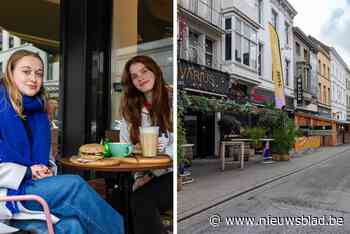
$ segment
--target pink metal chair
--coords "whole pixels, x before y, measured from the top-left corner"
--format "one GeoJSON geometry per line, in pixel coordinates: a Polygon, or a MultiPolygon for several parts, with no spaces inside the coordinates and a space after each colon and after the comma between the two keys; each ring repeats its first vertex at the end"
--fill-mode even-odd
{"type": "Polygon", "coordinates": [[[49,206],[45,200],[39,196],[35,195],[18,195],[14,196],[0,196],[0,201],[27,201],[31,200],[32,201],[36,201],[42,205],[46,220],[48,231],[49,234],[54,234],[53,224],[52,223],[49,206]]]}

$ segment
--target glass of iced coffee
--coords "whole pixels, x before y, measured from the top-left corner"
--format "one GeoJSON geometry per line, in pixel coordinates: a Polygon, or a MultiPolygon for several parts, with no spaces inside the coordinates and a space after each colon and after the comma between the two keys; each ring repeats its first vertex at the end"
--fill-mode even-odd
{"type": "Polygon", "coordinates": [[[155,157],[157,154],[157,150],[159,131],[159,127],[153,126],[151,127],[140,127],[140,139],[141,143],[142,153],[144,157],[155,157]]]}

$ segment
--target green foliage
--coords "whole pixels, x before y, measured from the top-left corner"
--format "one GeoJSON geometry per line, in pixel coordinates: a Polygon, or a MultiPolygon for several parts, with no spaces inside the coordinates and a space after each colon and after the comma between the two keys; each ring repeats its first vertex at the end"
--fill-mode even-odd
{"type": "Polygon", "coordinates": [[[222,135],[222,136],[226,134],[230,134],[233,132],[239,132],[240,126],[241,128],[241,123],[233,116],[227,115],[223,115],[223,116],[218,122],[218,124],[220,128],[220,132],[222,135]]]}
{"type": "Polygon", "coordinates": [[[187,95],[184,91],[183,93],[183,106],[185,109],[188,108],[196,111],[205,112],[248,112],[252,111],[253,107],[253,105],[248,102],[244,104],[240,104],[235,102],[235,101],[222,98],[223,99],[210,98],[202,96],[191,95],[187,95]]]}
{"type": "Polygon", "coordinates": [[[291,149],[292,149],[295,142],[296,137],[299,135],[298,130],[295,128],[294,123],[292,119],[288,119],[283,125],[279,127],[275,127],[272,134],[274,141],[272,141],[272,145],[271,148],[272,152],[280,154],[288,154],[291,149]]]}
{"type": "Polygon", "coordinates": [[[249,127],[244,130],[243,135],[244,136],[252,140],[252,143],[253,147],[258,148],[260,148],[262,145],[262,141],[261,143],[260,139],[265,137],[267,130],[267,129],[259,127],[249,127]]]}
{"type": "Polygon", "coordinates": [[[178,99],[177,116],[177,158],[179,165],[184,162],[185,159],[184,154],[185,153],[183,148],[180,146],[186,143],[186,132],[184,126],[184,114],[185,110],[184,103],[187,102],[188,102],[185,95],[184,96],[184,91],[179,91],[178,99]]]}

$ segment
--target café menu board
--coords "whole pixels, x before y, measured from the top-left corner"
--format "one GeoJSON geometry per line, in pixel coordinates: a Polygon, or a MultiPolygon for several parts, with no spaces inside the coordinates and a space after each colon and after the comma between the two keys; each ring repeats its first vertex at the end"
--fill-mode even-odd
{"type": "Polygon", "coordinates": [[[229,74],[213,69],[184,60],[180,59],[178,63],[178,85],[181,87],[195,89],[203,91],[206,91],[218,94],[225,95],[229,94],[229,74]]]}

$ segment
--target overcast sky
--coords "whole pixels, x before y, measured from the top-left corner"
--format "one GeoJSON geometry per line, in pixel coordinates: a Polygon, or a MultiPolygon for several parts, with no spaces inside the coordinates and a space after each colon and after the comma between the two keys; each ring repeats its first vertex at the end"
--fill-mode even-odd
{"type": "Polygon", "coordinates": [[[329,46],[333,46],[342,57],[347,64],[350,65],[350,0],[288,0],[298,13],[294,19],[294,26],[298,26],[303,30],[305,34],[314,36],[315,37],[329,46]]]}

